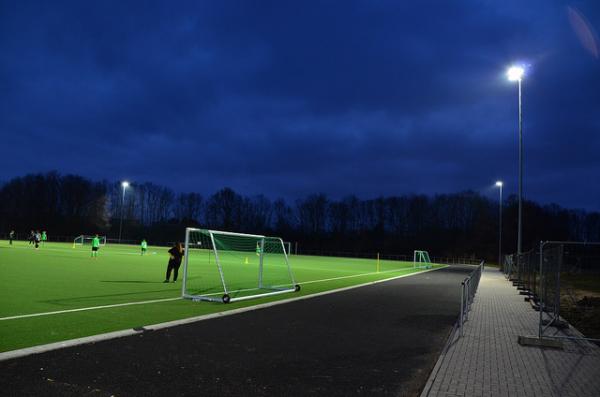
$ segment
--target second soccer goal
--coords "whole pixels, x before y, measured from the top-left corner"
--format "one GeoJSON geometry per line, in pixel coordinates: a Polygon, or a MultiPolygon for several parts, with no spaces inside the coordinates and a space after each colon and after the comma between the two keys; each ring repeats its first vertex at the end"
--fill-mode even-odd
{"type": "MultiPolygon", "coordinates": [[[[92,241],[95,236],[93,235],[80,235],[75,238],[73,244],[73,248],[77,245],[91,245],[92,241]]],[[[99,236],[99,241],[101,246],[107,245],[106,244],[106,236],[99,236]]]]}
{"type": "Polygon", "coordinates": [[[427,251],[417,250],[414,251],[413,260],[413,267],[416,268],[424,268],[428,269],[432,267],[432,263],[428,253],[427,251]]]}
{"type": "Polygon", "coordinates": [[[189,299],[198,300],[217,301],[225,303],[242,300],[297,291],[301,288],[296,283],[289,263],[288,254],[282,239],[275,237],[203,229],[187,228],[186,233],[183,275],[182,296],[189,299]]]}

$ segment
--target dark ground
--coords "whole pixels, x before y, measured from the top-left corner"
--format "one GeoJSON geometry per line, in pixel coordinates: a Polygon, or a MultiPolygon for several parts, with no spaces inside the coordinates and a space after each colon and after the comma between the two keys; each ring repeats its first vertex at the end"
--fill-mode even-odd
{"type": "Polygon", "coordinates": [[[59,350],[0,363],[0,396],[284,396],[419,395],[459,314],[460,282],[473,268],[454,266],[445,269],[333,294],[235,315],[157,331],[145,332],[139,335],[59,350]]]}

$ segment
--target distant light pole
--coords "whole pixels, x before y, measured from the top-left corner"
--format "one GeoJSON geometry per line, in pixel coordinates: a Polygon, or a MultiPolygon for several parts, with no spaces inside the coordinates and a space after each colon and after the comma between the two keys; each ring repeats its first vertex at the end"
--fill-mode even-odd
{"type": "Polygon", "coordinates": [[[498,180],[495,184],[496,187],[499,187],[499,240],[498,244],[499,248],[498,260],[498,264],[501,270],[503,269],[502,258],[502,214],[503,200],[502,196],[503,186],[503,182],[498,180]]]}
{"type": "Polygon", "coordinates": [[[124,180],[121,184],[122,188],[122,196],[121,211],[121,215],[119,231],[119,243],[121,243],[122,229],[123,220],[124,212],[124,206],[125,192],[127,188],[128,186],[129,188],[129,182],[125,181],[124,180]]]}
{"type": "Polygon", "coordinates": [[[522,91],[521,86],[523,76],[525,71],[523,67],[519,66],[511,66],[507,72],[507,76],[510,81],[518,81],[518,103],[519,117],[518,121],[519,135],[519,167],[518,190],[518,236],[517,253],[522,254],[522,191],[523,169],[523,154],[522,131],[522,97],[521,93],[522,91]]]}

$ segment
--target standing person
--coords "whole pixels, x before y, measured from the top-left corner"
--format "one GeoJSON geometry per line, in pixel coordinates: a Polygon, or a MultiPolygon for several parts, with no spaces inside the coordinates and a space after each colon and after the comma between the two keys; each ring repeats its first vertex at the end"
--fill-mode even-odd
{"type": "Polygon", "coordinates": [[[184,250],[181,243],[177,242],[168,252],[170,256],[166,273],[166,278],[164,283],[168,283],[170,278],[171,271],[173,270],[174,274],[173,278],[173,282],[177,282],[178,272],[179,268],[181,264],[182,258],[184,254],[184,250]]]}
{"type": "Polygon", "coordinates": [[[34,244],[35,234],[36,233],[32,230],[31,230],[28,238],[29,242],[29,245],[34,244]]]}
{"type": "Polygon", "coordinates": [[[34,237],[35,248],[36,250],[40,247],[39,246],[41,239],[41,235],[39,231],[39,230],[35,232],[34,237]]]}
{"type": "Polygon", "coordinates": [[[41,240],[43,246],[47,240],[47,235],[46,231],[42,231],[41,236],[41,240]]]}
{"type": "Polygon", "coordinates": [[[100,242],[98,234],[96,234],[92,240],[92,250],[91,257],[93,258],[97,258],[98,251],[100,246],[100,242]]]}
{"type": "Polygon", "coordinates": [[[145,239],[144,238],[141,242],[141,254],[142,256],[146,254],[147,248],[147,243],[145,239]]]}
{"type": "Polygon", "coordinates": [[[257,242],[256,245],[256,255],[259,256],[260,256],[261,252],[261,248],[259,242],[257,242]]]}
{"type": "Polygon", "coordinates": [[[13,230],[11,230],[9,234],[9,244],[12,245],[13,243],[13,241],[15,237],[15,231],[13,230]]]}

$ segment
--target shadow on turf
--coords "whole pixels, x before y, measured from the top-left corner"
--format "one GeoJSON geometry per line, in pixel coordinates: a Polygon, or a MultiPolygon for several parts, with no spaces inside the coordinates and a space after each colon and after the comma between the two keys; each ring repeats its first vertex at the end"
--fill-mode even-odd
{"type": "Polygon", "coordinates": [[[164,282],[162,281],[150,281],[132,280],[100,280],[100,282],[107,283],[139,283],[160,284],[164,282]]]}
{"type": "MultiPolygon", "coordinates": [[[[72,297],[73,298],[58,299],[42,301],[40,302],[52,304],[60,306],[68,306],[76,302],[84,301],[92,299],[105,298],[112,298],[121,296],[125,297],[126,296],[135,295],[150,294],[158,292],[173,291],[180,291],[180,284],[176,283],[170,283],[166,286],[172,286],[174,285],[178,287],[177,289],[166,289],[147,291],[143,291],[126,293],[110,294],[90,296],[72,297]]],[[[151,283],[163,283],[162,282],[148,282],[151,283]]]]}

